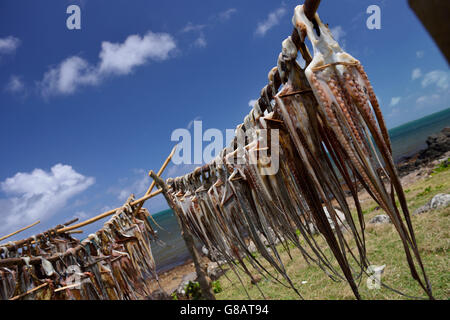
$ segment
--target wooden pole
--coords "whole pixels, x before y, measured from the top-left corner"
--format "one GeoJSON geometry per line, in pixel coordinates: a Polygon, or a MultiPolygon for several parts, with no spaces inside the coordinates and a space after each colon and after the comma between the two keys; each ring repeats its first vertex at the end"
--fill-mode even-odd
{"type": "Polygon", "coordinates": [[[16,241],[11,243],[1,244],[0,245],[0,253],[4,252],[3,247],[4,247],[9,250],[9,249],[14,248],[18,248],[24,245],[30,244],[34,244],[36,239],[48,237],[49,234],[55,234],[57,229],[63,228],[79,220],[76,218],[65,223],[58,225],[54,228],[50,229],[32,237],[30,237],[26,239],[16,241]]]}
{"type": "Polygon", "coordinates": [[[83,230],[72,230],[67,232],[69,234],[79,234],[83,233],[83,230]]]}
{"type": "Polygon", "coordinates": [[[46,286],[50,283],[46,282],[24,293],[13,297],[8,300],[16,300],[21,298],[25,296],[42,288],[46,287],[46,286]]]}
{"type": "MultiPolygon", "coordinates": [[[[114,209],[110,210],[87,220],[78,224],[68,227],[57,230],[57,232],[65,232],[76,229],[95,222],[106,217],[111,215],[115,213],[119,208],[114,209]]],[[[159,190],[152,193],[151,192],[155,185],[154,180],[143,197],[131,203],[131,206],[138,205],[137,212],[142,208],[144,202],[149,199],[157,195],[163,191],[159,190]]],[[[171,152],[167,158],[158,172],[158,178],[165,169],[172,158],[176,150],[177,144],[171,152]]],[[[151,215],[150,217],[156,225],[158,225],[151,215]]]]}
{"type": "Polygon", "coordinates": [[[73,283],[75,284],[68,285],[54,290],[55,293],[61,291],[68,289],[74,288],[75,287],[80,286],[80,283],[73,283]]]}
{"type": "MultiPolygon", "coordinates": [[[[178,145],[175,145],[172,150],[171,152],[161,167],[157,174],[157,175],[159,178],[169,163],[173,156],[175,152],[178,145]]],[[[146,195],[150,194],[153,189],[155,185],[155,181],[153,181],[148,189],[145,194],[146,195]]],[[[152,220],[155,225],[161,229],[163,229],[155,220],[152,215],[145,215],[148,217],[152,220]]],[[[145,202],[141,202],[138,206],[136,210],[136,212],[140,212],[139,211],[142,207],[144,203],[145,202]]],[[[150,172],[151,172],[150,170],[149,174],[150,176],[150,172]]]]}
{"type": "Polygon", "coordinates": [[[36,221],[36,222],[30,225],[16,231],[8,235],[4,236],[0,238],[0,241],[2,241],[17,234],[30,228],[40,223],[40,221],[36,221]]]}
{"type": "Polygon", "coordinates": [[[174,204],[167,192],[167,187],[164,181],[159,177],[151,170],[150,175],[154,180],[157,185],[163,190],[163,194],[166,200],[170,207],[174,212],[178,223],[181,229],[181,234],[190,253],[192,257],[195,266],[196,272],[202,293],[203,297],[208,300],[216,300],[212,289],[211,282],[210,278],[208,277],[206,267],[201,261],[200,255],[197,250],[194,243],[194,239],[192,235],[184,224],[179,218],[180,213],[178,208],[174,204]]]}
{"type": "Polygon", "coordinates": [[[305,0],[304,6],[305,10],[304,9],[306,17],[310,20],[313,20],[314,17],[319,5],[320,5],[320,0],[305,0]]]}
{"type": "MultiPolygon", "coordinates": [[[[111,215],[115,213],[120,207],[108,211],[101,214],[95,217],[89,219],[85,221],[69,227],[62,228],[57,230],[58,233],[61,233],[76,229],[92,223],[111,215]]],[[[133,206],[139,204],[161,193],[162,191],[163,190],[158,190],[141,198],[137,200],[136,200],[129,205],[133,206]]]]}

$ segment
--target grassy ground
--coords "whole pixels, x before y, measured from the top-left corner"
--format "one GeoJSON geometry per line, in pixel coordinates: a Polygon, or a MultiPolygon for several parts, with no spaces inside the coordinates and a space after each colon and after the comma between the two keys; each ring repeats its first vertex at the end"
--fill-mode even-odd
{"type": "MultiPolygon", "coordinates": [[[[435,210],[412,217],[413,224],[422,259],[432,286],[435,299],[450,299],[450,261],[449,257],[450,206],[446,208],[435,210]]],[[[366,231],[366,241],[369,260],[374,265],[387,265],[381,278],[384,283],[411,296],[425,297],[425,293],[411,276],[400,239],[392,224],[383,225],[368,225],[366,231]]],[[[315,265],[308,265],[297,249],[291,249],[292,261],[286,251],[280,249],[288,274],[305,299],[354,299],[354,295],[346,282],[334,282],[320,269],[315,265]]],[[[434,171],[429,177],[421,179],[409,185],[404,185],[410,212],[421,206],[438,193],[450,193],[450,170],[441,168],[434,171]]],[[[215,296],[219,299],[248,299],[244,289],[234,274],[228,270],[227,275],[231,282],[225,277],[219,278],[223,291],[215,296]]],[[[259,284],[267,299],[299,299],[293,290],[285,287],[273,280],[262,279],[259,284]]],[[[359,287],[360,292],[363,299],[408,299],[383,287],[380,289],[368,289],[366,284],[367,276],[364,276],[359,287]]],[[[377,210],[375,202],[367,199],[363,204],[366,222],[374,216],[384,212],[377,210]]],[[[261,299],[262,297],[256,286],[251,284],[249,279],[242,274],[243,281],[252,299],[261,299]]],[[[321,237],[317,236],[319,243],[326,249],[326,245],[321,237]]]]}

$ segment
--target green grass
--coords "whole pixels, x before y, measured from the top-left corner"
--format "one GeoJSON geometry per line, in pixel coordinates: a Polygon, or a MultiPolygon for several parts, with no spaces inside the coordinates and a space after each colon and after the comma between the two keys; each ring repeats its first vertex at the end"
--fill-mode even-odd
{"type": "Polygon", "coordinates": [[[450,169],[450,165],[448,160],[441,163],[440,164],[440,165],[433,169],[432,173],[431,174],[432,176],[437,174],[441,172],[444,172],[450,169]]]}
{"type": "MultiPolygon", "coordinates": [[[[417,241],[427,274],[431,282],[435,299],[450,299],[450,262],[449,255],[450,235],[450,207],[436,210],[411,217],[417,241]]],[[[372,264],[379,265],[387,264],[381,279],[384,283],[411,296],[425,297],[425,293],[411,276],[400,239],[392,224],[373,226],[366,225],[366,241],[369,260],[372,264]]],[[[306,299],[354,299],[354,295],[346,282],[334,282],[316,265],[308,265],[303,258],[298,249],[290,249],[292,261],[286,251],[280,246],[279,251],[289,275],[301,294],[306,299]]],[[[431,176],[408,186],[406,195],[410,212],[423,205],[438,193],[450,193],[450,170],[435,169],[431,176]]],[[[216,295],[218,299],[248,299],[245,290],[234,273],[228,270],[227,275],[231,282],[225,277],[220,278],[223,291],[216,295]]],[[[272,279],[263,279],[258,284],[267,299],[299,299],[292,289],[286,288],[272,279]]],[[[360,293],[363,299],[408,299],[385,288],[369,290],[366,285],[367,276],[364,276],[359,287],[360,293]]],[[[376,203],[371,200],[364,202],[363,206],[366,222],[376,215],[384,212],[376,209],[376,203]]],[[[256,286],[250,283],[250,279],[240,272],[242,279],[252,299],[258,299],[263,298],[256,286]]],[[[317,241],[328,255],[332,255],[321,237],[317,236],[317,241]]],[[[279,274],[278,279],[286,283],[279,274]]],[[[275,274],[275,270],[269,268],[275,274]]],[[[264,262],[265,267],[269,265],[264,262]]]]}

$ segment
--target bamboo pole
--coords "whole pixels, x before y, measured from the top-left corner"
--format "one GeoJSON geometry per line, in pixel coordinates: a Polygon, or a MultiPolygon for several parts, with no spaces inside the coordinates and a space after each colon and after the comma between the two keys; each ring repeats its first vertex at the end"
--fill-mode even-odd
{"type": "MultiPolygon", "coordinates": [[[[57,230],[57,232],[65,232],[79,228],[89,224],[91,224],[97,221],[113,214],[120,208],[116,208],[108,211],[87,220],[78,224],[68,227],[57,230]]],[[[151,192],[155,185],[154,180],[143,197],[131,203],[131,206],[139,205],[136,211],[139,211],[142,207],[144,202],[149,199],[157,195],[163,191],[159,190],[152,193],[151,192]]],[[[171,152],[167,158],[158,172],[158,176],[160,176],[172,158],[176,150],[177,144],[171,152]]],[[[158,225],[154,220],[150,215],[151,219],[153,220],[156,225],[158,225]]]]}
{"type": "Polygon", "coordinates": [[[2,241],[15,235],[32,227],[40,223],[40,221],[39,220],[34,223],[30,225],[20,229],[8,235],[4,236],[0,238],[0,241],[2,241]]]}
{"type": "Polygon", "coordinates": [[[36,239],[43,238],[47,237],[50,234],[54,234],[58,229],[66,227],[71,224],[79,220],[77,219],[79,218],[75,218],[71,220],[62,224],[58,225],[54,228],[50,229],[32,237],[30,237],[26,239],[20,240],[10,243],[0,244],[0,253],[4,252],[3,247],[4,247],[9,250],[9,249],[14,248],[18,248],[24,245],[30,244],[34,244],[36,239]]]}
{"type": "Polygon", "coordinates": [[[8,300],[16,300],[21,298],[25,296],[42,288],[46,287],[49,283],[47,282],[45,283],[40,285],[24,293],[13,297],[8,300]]]}
{"type": "Polygon", "coordinates": [[[83,230],[72,230],[67,232],[69,234],[80,234],[84,232],[83,230]]]}
{"type": "MultiPolygon", "coordinates": [[[[117,211],[120,207],[105,212],[99,215],[82,222],[72,226],[63,228],[57,230],[58,233],[61,233],[73,230],[93,223],[97,221],[113,214],[117,211]]],[[[161,193],[162,191],[163,190],[158,190],[141,198],[137,200],[136,200],[129,205],[133,206],[139,204],[161,193]]]]}
{"type": "Polygon", "coordinates": [[[75,284],[68,285],[54,290],[55,293],[61,291],[65,290],[66,289],[70,289],[75,287],[80,286],[80,283],[73,283],[75,284]]]}

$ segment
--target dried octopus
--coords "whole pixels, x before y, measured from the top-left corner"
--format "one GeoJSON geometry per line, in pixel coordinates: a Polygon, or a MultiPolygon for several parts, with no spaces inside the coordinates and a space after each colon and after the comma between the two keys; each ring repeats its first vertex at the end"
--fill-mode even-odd
{"type": "Polygon", "coordinates": [[[130,197],[125,205],[117,211],[111,219],[98,231],[81,242],[67,234],[48,233],[48,237],[36,239],[35,244],[23,247],[19,250],[10,250],[3,248],[4,259],[0,259],[0,299],[28,299],[47,300],[51,299],[62,300],[128,300],[140,299],[151,296],[150,279],[158,279],[155,264],[150,247],[150,243],[155,237],[155,233],[148,221],[146,209],[142,209],[137,212],[130,205],[134,198],[130,197]],[[9,258],[20,257],[22,263],[7,267],[3,267],[9,258]]]}
{"type": "Polygon", "coordinates": [[[297,6],[293,21],[302,42],[308,36],[314,47],[313,59],[304,45],[301,51],[307,67],[303,70],[297,62],[298,47],[290,36],[284,41],[277,66],[269,72],[269,85],[262,90],[260,98],[242,124],[237,127],[235,140],[209,165],[208,175],[199,169],[183,177],[168,180],[171,198],[182,214],[180,219],[199,240],[211,251],[218,251],[236,273],[241,270],[253,279],[246,262],[262,274],[292,288],[301,296],[290,279],[275,245],[280,242],[290,255],[288,241],[295,245],[308,263],[315,263],[334,281],[346,280],[356,296],[360,298],[357,282],[370,265],[365,246],[365,226],[358,195],[358,184],[362,185],[391,218],[402,240],[412,275],[432,299],[432,293],[418,251],[403,191],[394,167],[388,133],[372,87],[360,63],[342,50],[316,14],[314,24],[305,17],[302,6],[297,6]],[[329,247],[340,268],[336,269],[329,257],[325,254],[313,235],[313,228],[317,228],[329,247]],[[263,259],[273,266],[276,273],[266,269],[261,262],[248,248],[248,242],[253,243],[263,259]],[[344,186],[349,190],[357,211],[357,218],[352,216],[344,186]],[[261,133],[265,130],[279,134],[274,138],[261,140],[261,133]],[[419,264],[424,280],[420,279],[413,260],[413,255],[419,264]],[[395,203],[396,195],[399,199],[406,226],[395,203]],[[272,148],[268,140],[278,140],[277,148],[272,148]],[[338,213],[332,202],[337,203],[343,214],[338,213]],[[350,243],[345,236],[346,231],[353,236],[350,243]],[[388,191],[383,182],[386,178],[390,186],[388,191]],[[287,284],[277,278],[280,273],[287,284]],[[278,160],[274,170],[274,158],[278,160]],[[282,83],[283,89],[276,92],[282,83]],[[356,244],[356,250],[350,249],[356,244]]]}

